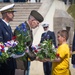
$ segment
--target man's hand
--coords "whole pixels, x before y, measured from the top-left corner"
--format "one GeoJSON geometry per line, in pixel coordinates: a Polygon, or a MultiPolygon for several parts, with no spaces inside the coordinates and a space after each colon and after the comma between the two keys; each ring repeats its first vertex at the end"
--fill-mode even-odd
{"type": "Polygon", "coordinates": [[[45,59],[47,58],[41,59],[38,57],[36,57],[36,60],[42,62],[46,62],[51,60],[49,59],[45,59]]]}
{"type": "Polygon", "coordinates": [[[24,53],[20,55],[15,54],[11,54],[11,56],[9,57],[17,58],[21,57],[25,55],[25,53],[24,53]]]}

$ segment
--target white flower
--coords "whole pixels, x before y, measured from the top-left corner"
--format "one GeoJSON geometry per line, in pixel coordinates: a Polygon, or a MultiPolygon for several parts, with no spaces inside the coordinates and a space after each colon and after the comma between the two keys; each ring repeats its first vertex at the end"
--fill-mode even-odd
{"type": "Polygon", "coordinates": [[[11,45],[15,44],[14,43],[14,40],[11,40],[11,45]]]}
{"type": "Polygon", "coordinates": [[[53,43],[52,45],[52,49],[56,48],[55,47],[53,43]]]}
{"type": "Polygon", "coordinates": [[[0,51],[2,49],[1,45],[0,47],[0,51]]]}
{"type": "Polygon", "coordinates": [[[52,45],[52,49],[55,53],[56,51],[56,49],[53,43],[52,45]]]}
{"type": "Polygon", "coordinates": [[[7,52],[8,48],[9,47],[4,47],[5,52],[7,52]]]}
{"type": "Polygon", "coordinates": [[[43,46],[47,44],[43,43],[42,46],[43,44],[43,46]]]}

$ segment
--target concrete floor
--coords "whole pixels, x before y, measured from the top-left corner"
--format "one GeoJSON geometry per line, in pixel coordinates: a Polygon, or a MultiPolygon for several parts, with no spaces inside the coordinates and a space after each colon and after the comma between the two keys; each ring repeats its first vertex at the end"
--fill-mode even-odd
{"type": "MultiPolygon", "coordinates": [[[[37,61],[33,61],[31,62],[30,71],[30,75],[44,75],[42,62],[37,61]]],[[[70,67],[71,75],[75,75],[75,68],[73,68],[71,62],[71,58],[70,60],[70,67]]],[[[15,75],[24,75],[23,72],[25,71],[19,69],[17,70],[16,71],[15,75]]]]}
{"type": "Polygon", "coordinates": [[[71,58],[70,61],[70,67],[71,75],[75,75],[75,68],[73,68],[73,65],[71,63],[71,58]]]}
{"type": "Polygon", "coordinates": [[[44,75],[43,69],[43,65],[42,62],[37,61],[33,61],[32,63],[31,61],[30,73],[30,75],[44,75]]]}
{"type": "MultiPolygon", "coordinates": [[[[33,61],[31,64],[30,73],[30,75],[44,75],[43,70],[42,62],[37,61],[33,61]]],[[[74,69],[71,63],[71,57],[70,59],[70,67],[71,75],[75,75],[75,67],[74,69]]]]}

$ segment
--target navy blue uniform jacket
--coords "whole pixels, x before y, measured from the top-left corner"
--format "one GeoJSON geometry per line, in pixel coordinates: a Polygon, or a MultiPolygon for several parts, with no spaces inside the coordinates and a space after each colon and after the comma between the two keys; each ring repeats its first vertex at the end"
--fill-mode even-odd
{"type": "Polygon", "coordinates": [[[50,39],[48,40],[52,39],[53,41],[53,43],[56,47],[56,41],[54,32],[50,31],[47,31],[47,33],[43,33],[41,36],[41,41],[39,42],[43,42],[45,40],[50,39]]]}
{"type": "Polygon", "coordinates": [[[9,29],[7,25],[6,26],[6,22],[5,24],[0,18],[0,42],[4,42],[3,43],[11,40],[12,38],[12,31],[10,30],[9,29]]]}
{"type": "MultiPolygon", "coordinates": [[[[5,22],[2,21],[2,19],[0,19],[0,42],[6,43],[5,42],[10,41],[12,39],[12,31],[11,28],[9,29],[5,22]]],[[[12,71],[14,69],[15,70],[16,67],[16,63],[15,62],[16,62],[15,59],[12,58],[9,58],[7,59],[7,63],[4,63],[2,64],[2,67],[0,67],[2,73],[2,75],[9,75],[9,73],[8,72],[12,71]],[[6,70],[6,71],[3,70],[6,70]],[[7,74],[4,73],[7,73],[7,74]],[[2,69],[1,68],[2,68],[2,69]],[[6,71],[7,71],[7,72],[6,71]]],[[[13,75],[13,73],[11,75],[13,75]]]]}
{"type": "MultiPolygon", "coordinates": [[[[72,47],[72,52],[75,51],[75,32],[74,34],[72,47]]],[[[74,63],[75,65],[75,54],[72,55],[72,61],[71,59],[73,65],[74,63]]]]}

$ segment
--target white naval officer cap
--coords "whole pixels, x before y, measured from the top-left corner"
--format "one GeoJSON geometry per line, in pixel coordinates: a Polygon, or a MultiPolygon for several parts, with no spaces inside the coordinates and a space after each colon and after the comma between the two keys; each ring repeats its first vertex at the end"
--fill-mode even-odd
{"type": "Polygon", "coordinates": [[[50,26],[48,25],[50,24],[44,24],[41,26],[46,27],[50,26]]]}
{"type": "Polygon", "coordinates": [[[11,4],[6,6],[5,6],[0,9],[1,14],[2,13],[9,12],[15,12],[14,8],[15,4],[11,4]]]}

